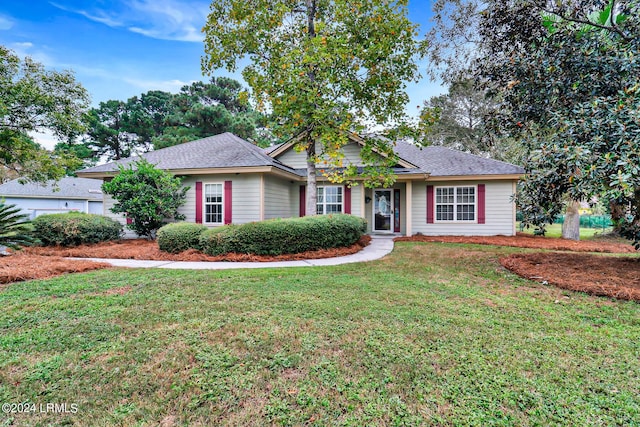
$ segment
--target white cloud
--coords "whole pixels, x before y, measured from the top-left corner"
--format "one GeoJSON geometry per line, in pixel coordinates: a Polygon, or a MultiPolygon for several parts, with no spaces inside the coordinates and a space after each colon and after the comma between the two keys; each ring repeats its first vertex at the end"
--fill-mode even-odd
{"type": "Polygon", "coordinates": [[[29,57],[35,61],[49,67],[57,66],[55,62],[49,55],[42,51],[36,48],[33,43],[29,42],[15,42],[8,45],[8,47],[12,50],[21,58],[29,57]]]}
{"type": "Polygon", "coordinates": [[[159,90],[174,93],[178,92],[183,86],[188,85],[195,81],[191,81],[187,82],[175,79],[171,80],[150,80],[130,78],[124,78],[123,81],[139,88],[144,92],[152,90],[159,90]]]}
{"type": "Polygon", "coordinates": [[[150,38],[191,42],[200,42],[204,39],[200,30],[205,24],[208,11],[208,2],[203,0],[182,1],[178,0],[120,0],[109,12],[97,8],[91,9],[72,9],[58,3],[50,3],[55,7],[68,12],[79,14],[90,20],[115,28],[123,28],[127,30],[150,38]]]}
{"type": "Polygon", "coordinates": [[[0,30],[8,30],[12,28],[14,24],[13,20],[6,16],[0,15],[0,30]]]}

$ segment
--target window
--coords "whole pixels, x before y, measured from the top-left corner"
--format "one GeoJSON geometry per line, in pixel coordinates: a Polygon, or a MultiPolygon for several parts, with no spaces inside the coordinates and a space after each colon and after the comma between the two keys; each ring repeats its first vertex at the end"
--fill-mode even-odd
{"type": "Polygon", "coordinates": [[[476,221],[476,187],[438,187],[436,190],[436,198],[435,202],[436,212],[436,221],[476,221]]]}
{"type": "Polygon", "coordinates": [[[204,184],[204,206],[205,208],[204,223],[223,223],[223,184],[204,184]]]}
{"type": "Polygon", "coordinates": [[[326,214],[343,213],[343,187],[339,186],[325,186],[323,187],[317,187],[317,214],[321,215],[326,214]]]}

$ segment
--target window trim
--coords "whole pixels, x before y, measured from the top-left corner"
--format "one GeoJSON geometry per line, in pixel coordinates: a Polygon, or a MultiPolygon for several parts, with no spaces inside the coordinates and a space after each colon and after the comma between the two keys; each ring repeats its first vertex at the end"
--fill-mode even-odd
{"type": "Polygon", "coordinates": [[[205,225],[225,225],[225,219],[224,215],[225,211],[225,189],[224,182],[202,182],[202,223],[205,225]],[[207,190],[206,192],[207,185],[220,185],[221,189],[221,199],[220,203],[221,209],[220,213],[221,217],[221,222],[207,222],[207,205],[213,205],[219,203],[208,203],[206,199],[207,195],[207,190]]]}
{"type": "Polygon", "coordinates": [[[449,224],[455,223],[462,224],[478,224],[478,206],[479,202],[478,195],[478,185],[462,185],[448,186],[444,185],[442,186],[434,186],[433,201],[433,213],[434,223],[449,224]],[[461,205],[466,205],[463,203],[459,203],[456,201],[457,197],[457,192],[459,188],[474,188],[474,220],[457,220],[458,206],[461,205]],[[437,203],[438,189],[443,189],[441,188],[454,189],[454,200],[453,207],[454,205],[453,220],[448,220],[438,219],[437,206],[450,205],[449,203],[437,203]]]}
{"type": "MultiPolygon", "coordinates": [[[[320,188],[322,188],[324,193],[324,189],[329,188],[337,188],[341,189],[341,194],[340,211],[339,213],[344,213],[345,205],[345,191],[344,186],[338,185],[318,185],[316,188],[316,196],[320,188]]],[[[322,203],[323,209],[323,213],[317,213],[317,209],[320,202],[316,201],[316,215],[323,215],[334,214],[337,212],[331,212],[327,213],[326,208],[327,205],[326,200],[326,195],[322,194],[325,196],[322,203]]],[[[330,203],[330,205],[337,205],[338,203],[330,203]]]]}

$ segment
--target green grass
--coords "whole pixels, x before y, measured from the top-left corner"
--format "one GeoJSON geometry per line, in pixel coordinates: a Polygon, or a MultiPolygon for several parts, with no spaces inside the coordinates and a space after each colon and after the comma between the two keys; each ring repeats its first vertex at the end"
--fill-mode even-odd
{"type": "Polygon", "coordinates": [[[638,304],[572,293],[526,281],[502,270],[496,259],[521,249],[473,245],[399,243],[391,256],[377,262],[320,268],[225,271],[108,270],[14,284],[0,292],[0,403],[77,403],[77,414],[0,414],[0,425],[199,425],[292,425],[611,426],[640,426],[640,312],[638,304]],[[122,296],[108,290],[131,287],[122,296]]]}
{"type": "MultiPolygon", "coordinates": [[[[600,228],[590,228],[580,227],[580,239],[589,239],[600,236],[607,233],[611,232],[612,228],[610,227],[604,229],[600,228]]],[[[562,224],[558,224],[554,223],[545,227],[546,231],[545,237],[562,237],[562,224]]],[[[522,230],[525,233],[533,234],[535,227],[530,227],[530,228],[522,230]]],[[[516,229],[520,232],[520,223],[517,223],[516,229]]]]}

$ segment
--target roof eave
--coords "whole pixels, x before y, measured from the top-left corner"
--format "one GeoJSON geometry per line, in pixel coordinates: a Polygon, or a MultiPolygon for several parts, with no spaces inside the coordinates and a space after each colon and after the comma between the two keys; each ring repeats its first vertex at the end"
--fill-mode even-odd
{"type": "Polygon", "coordinates": [[[430,181],[486,181],[507,180],[511,181],[515,180],[519,180],[523,178],[524,174],[478,174],[474,175],[448,175],[442,176],[434,175],[430,175],[428,179],[430,181]]]}

